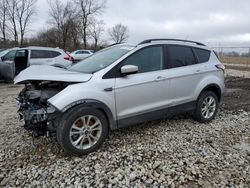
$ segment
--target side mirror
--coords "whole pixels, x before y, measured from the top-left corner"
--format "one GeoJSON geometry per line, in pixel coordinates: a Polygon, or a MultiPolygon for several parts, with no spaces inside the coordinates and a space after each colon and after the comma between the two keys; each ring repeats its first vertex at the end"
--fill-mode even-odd
{"type": "Polygon", "coordinates": [[[122,74],[122,75],[126,76],[127,75],[134,74],[138,72],[138,66],[132,65],[125,65],[123,66],[122,66],[120,70],[122,74]]]}

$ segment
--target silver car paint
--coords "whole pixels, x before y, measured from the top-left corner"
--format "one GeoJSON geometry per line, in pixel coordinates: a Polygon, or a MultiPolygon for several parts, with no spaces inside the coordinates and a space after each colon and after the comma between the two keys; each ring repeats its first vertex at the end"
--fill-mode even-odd
{"type": "MultiPolygon", "coordinates": [[[[113,115],[114,119],[120,119],[140,114],[175,105],[197,100],[198,97],[203,88],[210,84],[216,84],[220,87],[222,92],[224,91],[224,78],[223,71],[216,68],[215,65],[219,63],[219,62],[212,51],[209,62],[190,66],[145,73],[130,75],[122,78],[102,79],[102,76],[128,56],[141,48],[155,44],[169,44],[164,42],[153,42],[148,44],[140,45],[135,48],[112,64],[104,69],[93,74],[93,77],[88,82],[71,85],[66,88],[47,101],[61,111],[71,104],[77,101],[87,99],[92,99],[100,101],[108,106],[113,115]],[[113,92],[107,92],[103,89],[113,87],[113,92]]],[[[183,45],[183,43],[177,42],[171,42],[171,44],[176,44],[183,45]]],[[[196,47],[198,45],[184,44],[190,46],[196,47]]],[[[199,48],[209,49],[207,47],[199,46],[199,48]]],[[[63,79],[62,77],[58,77],[58,79],[63,79]]]]}
{"type": "Polygon", "coordinates": [[[85,74],[77,72],[68,71],[68,70],[56,67],[45,65],[32,65],[24,70],[18,75],[15,77],[14,81],[15,85],[16,83],[20,83],[27,80],[35,80],[52,81],[56,81],[75,82],[87,82],[92,76],[92,74],[85,74]]]}
{"type": "Polygon", "coordinates": [[[106,88],[114,87],[115,81],[116,80],[112,79],[100,80],[93,77],[92,79],[85,83],[82,83],[70,85],[62,91],[60,92],[56,95],[48,100],[48,102],[54,106],[59,110],[61,111],[65,111],[65,108],[72,103],[85,99],[93,99],[101,102],[108,106],[111,111],[114,118],[116,119],[115,99],[114,92],[107,92],[103,90],[106,88]]]}

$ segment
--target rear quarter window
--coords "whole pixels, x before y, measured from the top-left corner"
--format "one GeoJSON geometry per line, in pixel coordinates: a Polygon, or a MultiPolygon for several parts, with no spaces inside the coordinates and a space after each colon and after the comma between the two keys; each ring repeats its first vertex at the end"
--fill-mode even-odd
{"type": "Polygon", "coordinates": [[[56,51],[51,51],[51,56],[52,58],[57,57],[61,55],[61,53],[56,51]]]}
{"type": "Polygon", "coordinates": [[[203,63],[208,61],[210,57],[211,52],[208,50],[197,48],[193,48],[194,51],[198,59],[199,63],[203,63]]]}

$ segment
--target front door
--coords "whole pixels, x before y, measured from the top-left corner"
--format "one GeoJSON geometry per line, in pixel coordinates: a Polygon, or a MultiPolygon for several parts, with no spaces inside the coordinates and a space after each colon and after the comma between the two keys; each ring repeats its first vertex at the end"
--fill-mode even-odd
{"type": "Polygon", "coordinates": [[[139,115],[146,114],[166,107],[167,103],[167,92],[168,82],[165,78],[165,69],[163,48],[160,44],[155,46],[152,46],[141,49],[131,55],[122,62],[120,66],[127,65],[134,65],[138,66],[138,73],[121,77],[116,78],[115,87],[115,95],[116,103],[117,119],[120,120],[130,118],[134,118],[139,115]]]}
{"type": "Polygon", "coordinates": [[[3,56],[0,62],[0,75],[1,79],[3,79],[7,81],[13,81],[15,74],[15,66],[14,61],[16,53],[16,50],[11,50],[13,51],[9,51],[5,56],[3,56]]]}

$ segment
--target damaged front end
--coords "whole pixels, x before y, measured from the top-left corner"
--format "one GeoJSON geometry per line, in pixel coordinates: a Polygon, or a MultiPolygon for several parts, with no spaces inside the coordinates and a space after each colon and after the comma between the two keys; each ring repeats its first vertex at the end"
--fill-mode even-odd
{"type": "Polygon", "coordinates": [[[64,82],[42,81],[33,81],[26,84],[24,88],[20,93],[17,99],[19,107],[18,114],[19,112],[20,119],[24,120],[25,123],[24,128],[28,130],[33,132],[35,136],[42,136],[50,134],[55,132],[58,118],[60,116],[60,112],[54,107],[47,102],[47,100],[55,95],[61,91],[70,84],[64,82]]]}

